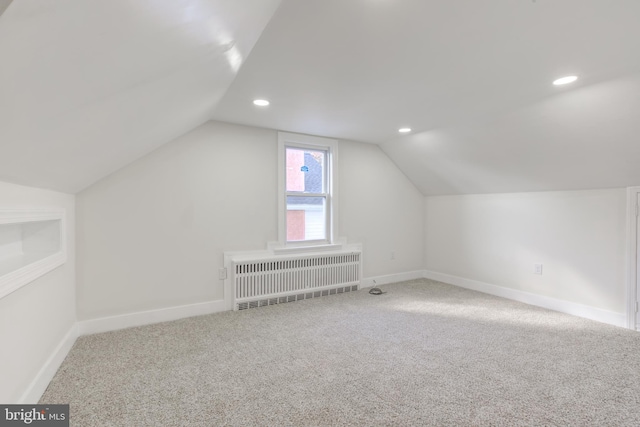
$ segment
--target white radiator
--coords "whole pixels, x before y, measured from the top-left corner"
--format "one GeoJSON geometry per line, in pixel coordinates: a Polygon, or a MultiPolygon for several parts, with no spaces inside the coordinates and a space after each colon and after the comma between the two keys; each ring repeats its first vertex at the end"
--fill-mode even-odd
{"type": "Polygon", "coordinates": [[[277,256],[270,258],[261,258],[253,260],[232,261],[233,309],[239,310],[301,300],[357,290],[360,283],[361,267],[361,252],[357,251],[295,256],[277,256]]]}

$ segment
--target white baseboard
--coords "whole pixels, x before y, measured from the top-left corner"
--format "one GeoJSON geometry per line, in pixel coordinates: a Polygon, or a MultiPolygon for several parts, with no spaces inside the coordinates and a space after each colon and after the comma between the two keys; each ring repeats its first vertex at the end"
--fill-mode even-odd
{"type": "MultiPolygon", "coordinates": [[[[22,404],[33,404],[37,403],[79,336],[181,319],[183,318],[220,312],[230,310],[224,300],[213,301],[127,314],[81,321],[72,326],[27,388],[17,403],[22,404]]],[[[363,278],[360,287],[365,288],[374,286],[374,279],[377,285],[382,285],[423,278],[435,280],[461,287],[581,317],[621,327],[627,327],[626,314],[613,312],[579,304],[503,287],[447,274],[426,270],[421,270],[402,273],[363,278]]]]}
{"type": "Polygon", "coordinates": [[[77,323],[74,323],[44,364],[36,376],[29,385],[19,400],[18,404],[36,404],[38,402],[69,352],[73,346],[78,336],[78,330],[77,323]]]}
{"type": "Polygon", "coordinates": [[[581,317],[625,328],[627,327],[627,319],[625,313],[618,313],[584,305],[563,300],[556,299],[518,290],[503,287],[460,277],[428,270],[424,270],[424,278],[435,280],[472,290],[481,292],[517,301],[536,306],[581,317]]]}
{"type": "Polygon", "coordinates": [[[78,331],[80,336],[122,329],[175,320],[190,317],[215,313],[229,310],[224,300],[213,301],[146,311],[120,315],[94,319],[86,320],[78,322],[78,331]]]}
{"type": "Polygon", "coordinates": [[[41,397],[79,336],[91,334],[168,321],[189,317],[227,311],[228,308],[223,299],[204,303],[199,303],[168,308],[108,317],[77,322],[72,326],[46,361],[20,398],[17,404],[36,404],[41,397]]]}
{"type": "Polygon", "coordinates": [[[418,279],[424,278],[424,272],[421,270],[415,271],[387,275],[371,277],[362,279],[360,284],[360,288],[366,288],[374,286],[374,279],[376,286],[399,282],[418,279]]]}

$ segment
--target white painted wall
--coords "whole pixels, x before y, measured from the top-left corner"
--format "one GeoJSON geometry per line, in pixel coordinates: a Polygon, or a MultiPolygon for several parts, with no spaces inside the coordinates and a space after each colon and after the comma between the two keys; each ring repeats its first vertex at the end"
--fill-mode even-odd
{"type": "Polygon", "coordinates": [[[17,403],[25,397],[25,391],[29,390],[41,369],[45,366],[69,332],[75,327],[75,275],[74,196],[66,194],[0,182],[0,209],[45,208],[62,208],[66,210],[67,249],[67,262],[61,266],[10,294],[0,299],[0,403],[17,403]]]}
{"type": "Polygon", "coordinates": [[[425,264],[428,270],[570,302],[616,313],[625,313],[626,193],[624,189],[599,190],[448,196],[426,197],[425,202],[425,258],[425,264]],[[533,263],[543,263],[543,275],[533,275],[533,263]]]}
{"type": "Polygon", "coordinates": [[[341,140],[339,151],[340,166],[339,173],[340,197],[339,205],[340,209],[339,228],[341,235],[346,237],[350,243],[363,243],[363,274],[364,278],[422,270],[424,249],[422,237],[424,228],[423,219],[423,197],[417,189],[377,145],[365,144],[341,140]]]}
{"type": "MultiPolygon", "coordinates": [[[[277,241],[277,131],[209,121],[204,125],[164,146],[77,194],[78,260],[78,319],[84,320],[223,299],[223,284],[218,278],[218,269],[223,267],[223,251],[264,250],[268,241],[277,241]]],[[[339,149],[340,215],[340,234],[352,242],[364,242],[364,276],[380,275],[423,269],[423,243],[422,196],[378,147],[356,142],[341,141],[339,149]],[[396,250],[396,260],[390,260],[390,250],[396,250]]]]}

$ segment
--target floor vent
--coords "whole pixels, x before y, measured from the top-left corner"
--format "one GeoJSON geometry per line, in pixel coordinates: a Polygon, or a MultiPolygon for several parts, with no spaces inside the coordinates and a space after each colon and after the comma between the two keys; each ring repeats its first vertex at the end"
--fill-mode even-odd
{"type": "Polygon", "coordinates": [[[234,304],[234,309],[239,310],[285,303],[324,296],[338,294],[357,290],[360,283],[361,269],[361,251],[352,251],[327,254],[299,256],[277,256],[269,259],[263,258],[252,260],[232,261],[232,277],[234,304]]]}

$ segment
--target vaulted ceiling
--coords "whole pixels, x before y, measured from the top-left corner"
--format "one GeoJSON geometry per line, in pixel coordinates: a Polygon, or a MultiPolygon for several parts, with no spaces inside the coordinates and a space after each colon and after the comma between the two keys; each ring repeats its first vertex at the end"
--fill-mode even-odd
{"type": "Polygon", "coordinates": [[[75,192],[210,119],[378,144],[425,195],[600,188],[640,185],[640,54],[640,3],[636,0],[494,0],[482,3],[476,0],[158,0],[21,0],[12,2],[0,18],[0,180],[75,192]],[[552,86],[554,78],[577,74],[578,81],[568,86],[552,86]],[[251,100],[264,97],[272,102],[268,108],[255,107],[251,100]],[[399,127],[412,127],[412,133],[399,136],[399,127]]]}
{"type": "Polygon", "coordinates": [[[74,193],[210,119],[217,104],[236,76],[239,69],[280,3],[276,0],[18,0],[12,2],[0,18],[0,180],[74,193]]]}

